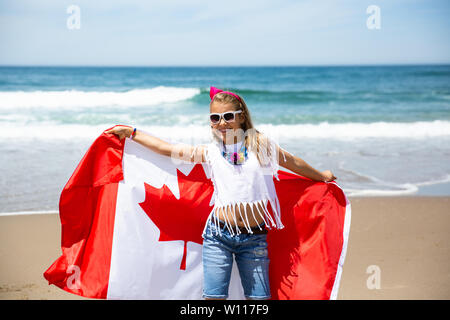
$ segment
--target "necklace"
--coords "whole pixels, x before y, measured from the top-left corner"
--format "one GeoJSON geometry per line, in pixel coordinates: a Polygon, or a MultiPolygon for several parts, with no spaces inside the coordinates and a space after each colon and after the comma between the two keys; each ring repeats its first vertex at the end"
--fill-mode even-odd
{"type": "Polygon", "coordinates": [[[223,142],[223,146],[224,150],[222,152],[223,157],[230,163],[234,165],[240,165],[244,163],[247,159],[248,157],[248,152],[244,142],[238,152],[230,152],[226,151],[225,145],[223,142]]]}

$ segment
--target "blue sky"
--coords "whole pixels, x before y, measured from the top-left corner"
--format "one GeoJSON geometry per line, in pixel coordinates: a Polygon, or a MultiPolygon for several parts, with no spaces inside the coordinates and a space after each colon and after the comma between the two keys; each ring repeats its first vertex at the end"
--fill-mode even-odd
{"type": "Polygon", "coordinates": [[[175,0],[158,1],[124,0],[111,1],[101,0],[92,1],[80,0],[38,0],[0,0],[0,65],[67,65],[178,66],[279,65],[346,65],[377,64],[450,63],[450,0],[341,0],[310,0],[304,1],[282,0],[237,1],[175,0]],[[365,24],[369,16],[365,11],[369,5],[377,5],[381,11],[381,29],[369,30],[365,24]],[[81,29],[69,31],[66,22],[70,15],[66,11],[71,4],[79,6],[81,29]]]}

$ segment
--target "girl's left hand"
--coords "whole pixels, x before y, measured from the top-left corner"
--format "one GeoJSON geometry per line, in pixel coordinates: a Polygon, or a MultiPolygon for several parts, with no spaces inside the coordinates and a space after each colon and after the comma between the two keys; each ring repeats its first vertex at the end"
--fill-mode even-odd
{"type": "Polygon", "coordinates": [[[326,170],[326,171],[321,172],[324,178],[324,182],[330,182],[335,180],[336,179],[337,179],[330,170],[326,170]]]}

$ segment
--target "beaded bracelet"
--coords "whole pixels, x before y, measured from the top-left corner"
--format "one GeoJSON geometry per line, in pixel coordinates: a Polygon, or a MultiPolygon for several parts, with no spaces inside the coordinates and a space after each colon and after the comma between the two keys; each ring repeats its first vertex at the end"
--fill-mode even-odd
{"type": "Polygon", "coordinates": [[[130,139],[133,139],[136,134],[136,128],[134,128],[132,135],[131,134],[130,139]]]}

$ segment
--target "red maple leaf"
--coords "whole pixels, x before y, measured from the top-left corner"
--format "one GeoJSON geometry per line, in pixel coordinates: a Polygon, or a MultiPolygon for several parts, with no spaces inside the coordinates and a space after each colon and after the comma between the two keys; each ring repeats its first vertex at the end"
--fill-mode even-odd
{"type": "Polygon", "coordinates": [[[213,207],[209,205],[214,190],[211,180],[207,179],[205,173],[201,164],[197,164],[187,176],[177,169],[177,176],[180,195],[179,200],[175,197],[169,188],[165,185],[158,189],[144,183],[146,196],[144,202],[138,203],[141,207],[150,218],[160,231],[159,241],[165,241],[184,240],[184,250],[182,259],[180,269],[185,270],[186,266],[187,246],[187,242],[190,241],[200,244],[203,242],[202,233],[205,223],[213,207]]]}

